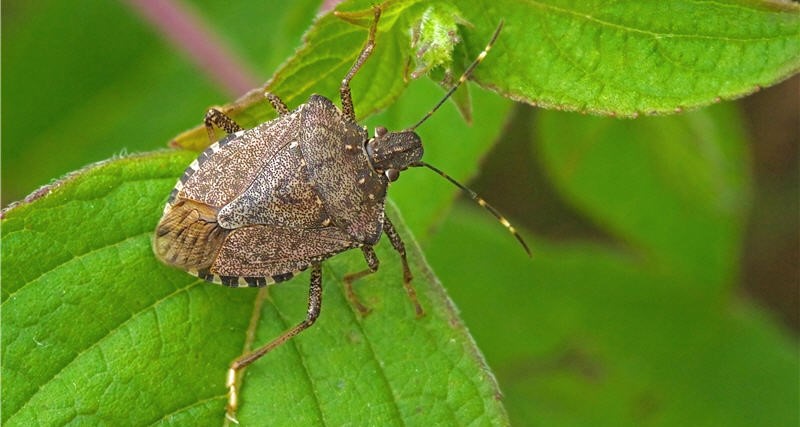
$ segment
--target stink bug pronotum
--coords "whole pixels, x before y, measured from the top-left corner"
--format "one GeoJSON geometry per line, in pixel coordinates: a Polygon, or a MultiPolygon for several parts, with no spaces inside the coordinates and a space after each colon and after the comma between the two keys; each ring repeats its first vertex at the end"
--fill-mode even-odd
{"type": "Polygon", "coordinates": [[[341,111],[326,97],[315,95],[291,112],[275,94],[266,93],[265,97],[278,112],[277,118],[246,131],[218,109],[210,109],[203,122],[213,143],[215,125],[228,134],[204,151],[186,170],[170,194],[153,240],[155,254],[166,264],[182,268],[205,280],[233,287],[260,287],[288,280],[301,271],[311,268],[307,318],[262,347],[233,361],[228,372],[226,384],[229,390],[228,415],[232,420],[237,407],[236,376],[237,372],[313,324],[320,313],[322,290],[322,261],[348,249],[360,248],[369,268],[344,277],[345,291],[355,307],[365,314],[367,310],[353,294],[352,282],[378,270],[379,262],[373,249],[384,231],[402,260],[404,286],[419,316],[424,313],[417,300],[403,242],[384,211],[387,186],[409,167],[426,167],[452,182],[495,216],[519,241],[530,255],[527,245],[506,219],[477,195],[436,168],[422,161],[423,146],[415,130],[437,110],[471,74],[493,45],[502,27],[501,23],[484,49],[439,103],[414,126],[399,132],[389,132],[383,127],[376,127],[373,138],[356,120],[349,83],[373,51],[380,11],[376,6],[366,45],[340,84],[341,111]]]}

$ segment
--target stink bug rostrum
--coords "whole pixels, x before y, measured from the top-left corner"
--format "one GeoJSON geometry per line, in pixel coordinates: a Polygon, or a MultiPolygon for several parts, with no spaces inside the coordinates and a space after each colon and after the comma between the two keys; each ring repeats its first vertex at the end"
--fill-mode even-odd
{"type": "Polygon", "coordinates": [[[268,352],[312,325],[320,314],[322,287],[321,262],[337,253],[356,248],[363,252],[369,269],[344,276],[345,290],[353,305],[364,314],[368,310],[357,299],[352,289],[352,282],[377,270],[379,262],[373,249],[384,232],[400,256],[404,272],[403,283],[419,316],[424,313],[417,300],[403,242],[384,211],[387,186],[409,167],[427,167],[452,182],[489,211],[518,239],[528,253],[528,247],[506,219],[474,193],[436,168],[422,161],[423,146],[415,130],[441,106],[484,58],[502,29],[502,22],[485,48],[438,104],[411,128],[395,133],[378,126],[372,139],[356,119],[349,84],[373,50],[381,9],[376,8],[365,46],[340,84],[341,112],[328,98],[313,94],[307,102],[290,111],[278,96],[268,93],[264,95],[277,111],[278,117],[246,131],[218,109],[209,110],[204,121],[209,137],[214,141],[214,126],[223,129],[228,135],[206,149],[186,170],[170,194],[153,240],[154,253],[166,264],[182,268],[205,280],[233,287],[260,287],[288,280],[301,271],[311,268],[307,318],[262,347],[233,361],[226,382],[229,391],[228,416],[232,418],[237,406],[236,373],[268,352]]]}

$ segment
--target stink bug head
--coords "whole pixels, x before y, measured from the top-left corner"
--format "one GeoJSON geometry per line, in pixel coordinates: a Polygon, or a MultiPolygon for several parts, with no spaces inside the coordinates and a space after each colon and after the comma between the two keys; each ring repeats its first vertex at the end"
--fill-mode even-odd
{"type": "Polygon", "coordinates": [[[375,128],[375,137],[367,141],[365,145],[366,153],[372,168],[377,174],[382,174],[391,182],[397,180],[400,172],[410,167],[417,167],[425,165],[422,161],[423,149],[421,139],[415,130],[435,113],[455,92],[469,77],[480,62],[486,57],[488,52],[494,44],[503,26],[502,20],[495,30],[490,41],[476,59],[471,63],[453,86],[428,113],[411,128],[397,132],[388,132],[386,128],[380,126],[375,128]]]}
{"type": "Polygon", "coordinates": [[[495,30],[489,42],[484,49],[466,69],[456,82],[431,110],[426,114],[411,128],[398,132],[389,132],[383,127],[376,127],[375,137],[366,142],[366,150],[371,166],[375,172],[385,175],[390,182],[397,180],[400,172],[410,167],[424,167],[433,171],[450,182],[461,190],[470,198],[494,216],[519,242],[527,254],[531,256],[529,247],[509,221],[496,209],[470,189],[434,166],[422,161],[423,149],[421,139],[415,130],[431,117],[455,92],[470,76],[474,70],[485,58],[497,39],[503,26],[502,20],[495,30]]]}
{"type": "Polygon", "coordinates": [[[420,137],[413,131],[387,132],[385,128],[379,126],[376,130],[376,136],[366,142],[366,151],[371,165],[375,172],[385,175],[389,181],[395,181],[398,177],[400,172],[421,161],[423,154],[423,149],[420,137]]]}

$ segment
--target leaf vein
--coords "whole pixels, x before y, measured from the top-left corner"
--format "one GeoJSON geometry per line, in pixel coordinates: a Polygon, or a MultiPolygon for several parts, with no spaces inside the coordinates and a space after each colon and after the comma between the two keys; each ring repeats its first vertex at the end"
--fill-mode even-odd
{"type": "Polygon", "coordinates": [[[69,361],[63,364],[59,370],[55,372],[52,376],[44,380],[37,388],[12,415],[12,416],[23,411],[44,386],[52,382],[61,376],[64,371],[78,360],[83,355],[89,351],[97,347],[106,340],[123,327],[136,319],[141,315],[150,310],[155,308],[166,300],[185,292],[203,282],[198,279],[181,288],[176,289],[175,291],[159,299],[155,300],[150,304],[135,312],[131,313],[131,316],[121,322],[116,326],[108,330],[108,332],[90,345],[80,351],[69,361]]]}
{"type": "Polygon", "coordinates": [[[707,40],[715,40],[736,42],[749,43],[755,41],[770,41],[774,39],[782,38],[781,36],[767,37],[749,37],[751,38],[692,34],[660,33],[615,23],[610,21],[603,20],[592,15],[554,6],[550,4],[546,4],[533,0],[526,0],[526,2],[541,9],[548,9],[565,15],[569,15],[604,26],[634,33],[638,33],[653,37],[654,39],[671,38],[689,38],[707,40]]]}
{"type": "MultiPolygon", "coordinates": [[[[365,343],[376,363],[381,380],[386,384],[386,387],[390,394],[392,406],[398,420],[405,426],[406,424],[401,411],[397,403],[399,399],[398,395],[393,388],[384,368],[384,365],[373,347],[370,339],[364,339],[365,343]]],[[[361,315],[357,313],[355,308],[348,302],[347,305],[356,325],[363,336],[368,338],[368,335],[363,327],[361,315]]],[[[342,293],[343,297],[347,300],[346,296],[343,291],[343,282],[339,279],[343,275],[335,275],[338,290],[342,293]]]]}
{"type": "MultiPolygon", "coordinates": [[[[121,240],[105,245],[93,248],[90,250],[73,256],[57,264],[33,278],[29,280],[13,292],[7,295],[4,301],[0,305],[1,309],[14,296],[27,287],[44,276],[55,271],[60,268],[74,261],[82,260],[83,258],[92,254],[108,248],[117,247],[130,241],[151,233],[150,231],[146,231],[140,233],[128,236],[121,240]]],[[[34,229],[30,231],[36,232],[34,229]]]]}

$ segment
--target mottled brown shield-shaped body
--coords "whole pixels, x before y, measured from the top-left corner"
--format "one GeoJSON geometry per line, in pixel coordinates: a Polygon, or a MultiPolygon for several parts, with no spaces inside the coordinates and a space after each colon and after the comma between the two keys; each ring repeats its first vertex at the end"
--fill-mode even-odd
{"type": "Polygon", "coordinates": [[[221,110],[212,109],[206,114],[205,126],[213,140],[215,127],[222,129],[229,135],[208,148],[188,167],[170,195],[153,240],[154,251],[162,261],[187,270],[207,280],[231,286],[261,286],[289,279],[299,271],[310,268],[309,294],[306,318],[274,339],[232,362],[227,374],[228,402],[226,417],[234,422],[238,401],[237,372],[312,325],[319,316],[322,300],[322,261],[342,251],[360,246],[368,269],[342,276],[344,291],[356,309],[365,315],[369,309],[359,302],[352,287],[353,281],[378,271],[379,261],[373,248],[384,232],[400,259],[403,271],[403,285],[414,305],[417,317],[424,314],[411,282],[413,277],[402,238],[384,213],[387,186],[409,167],[427,167],[452,182],[495,216],[527,247],[508,221],[474,193],[434,167],[422,161],[423,147],[416,129],[442,105],[486,55],[503,25],[498,26],[490,42],[440,102],[413,127],[397,132],[389,132],[385,127],[375,127],[375,137],[369,138],[366,129],[358,125],[351,95],[350,82],[373,51],[381,9],[374,6],[374,16],[366,43],[340,84],[341,112],[329,99],[313,94],[307,102],[291,112],[276,94],[264,93],[278,113],[278,118],[245,131],[221,110]]]}
{"type": "Polygon", "coordinates": [[[187,270],[207,280],[231,286],[260,286],[287,279],[311,265],[350,248],[378,243],[382,230],[385,195],[388,179],[374,172],[365,153],[366,130],[346,119],[330,100],[314,94],[308,101],[295,110],[249,130],[233,133],[208,148],[188,167],[170,195],[154,239],[154,251],[162,261],[187,270]]]}

